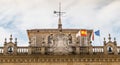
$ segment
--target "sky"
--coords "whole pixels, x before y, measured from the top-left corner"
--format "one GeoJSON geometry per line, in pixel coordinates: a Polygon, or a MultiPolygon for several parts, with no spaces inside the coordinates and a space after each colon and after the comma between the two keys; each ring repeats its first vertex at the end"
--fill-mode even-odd
{"type": "MultiPolygon", "coordinates": [[[[0,45],[1,47],[4,43],[4,39],[7,38],[8,43],[9,42],[9,38],[12,33],[13,37],[14,38],[18,38],[18,45],[21,46],[27,46],[29,41],[27,35],[27,31],[25,30],[36,29],[55,28],[57,28],[58,21],[58,17],[53,13],[54,10],[58,11],[59,3],[60,1],[61,3],[62,11],[66,13],[64,15],[63,13],[62,20],[63,28],[71,28],[76,29],[74,28],[81,29],[93,29],[94,31],[99,30],[100,30],[100,37],[96,36],[94,42],[91,44],[96,45],[103,45],[103,37],[104,37],[108,38],[108,34],[110,33],[113,41],[113,39],[115,36],[118,44],[119,46],[120,44],[120,5],[120,0],[0,0],[0,45]]],[[[14,43],[14,40],[13,41],[14,43]]]]}

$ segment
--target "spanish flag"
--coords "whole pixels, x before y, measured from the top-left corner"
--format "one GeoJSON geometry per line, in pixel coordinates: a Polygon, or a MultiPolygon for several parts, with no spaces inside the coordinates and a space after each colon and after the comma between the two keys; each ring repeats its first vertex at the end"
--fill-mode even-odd
{"type": "Polygon", "coordinates": [[[83,29],[81,30],[80,31],[81,36],[85,36],[83,37],[87,36],[87,30],[83,29]]]}

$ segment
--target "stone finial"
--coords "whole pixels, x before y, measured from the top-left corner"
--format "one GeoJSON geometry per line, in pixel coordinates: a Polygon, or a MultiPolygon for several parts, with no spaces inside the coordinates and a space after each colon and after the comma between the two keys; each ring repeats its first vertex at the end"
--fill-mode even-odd
{"type": "Polygon", "coordinates": [[[7,39],[5,37],[5,42],[3,43],[7,43],[7,39]]]}
{"type": "Polygon", "coordinates": [[[106,41],[105,37],[104,36],[104,41],[106,41]]]}
{"type": "Polygon", "coordinates": [[[116,38],[114,36],[114,41],[116,41],[116,38]]]}
{"type": "Polygon", "coordinates": [[[109,34],[108,40],[111,41],[111,35],[109,34]]]}
{"type": "Polygon", "coordinates": [[[114,43],[116,43],[116,38],[114,36],[114,43]]]}
{"type": "Polygon", "coordinates": [[[106,40],[104,36],[104,44],[106,44],[106,40]]]}
{"type": "Polygon", "coordinates": [[[12,42],[13,38],[12,37],[12,33],[10,36],[10,42],[12,42]]]}
{"type": "Polygon", "coordinates": [[[17,45],[17,38],[15,38],[15,42],[17,45]]]}

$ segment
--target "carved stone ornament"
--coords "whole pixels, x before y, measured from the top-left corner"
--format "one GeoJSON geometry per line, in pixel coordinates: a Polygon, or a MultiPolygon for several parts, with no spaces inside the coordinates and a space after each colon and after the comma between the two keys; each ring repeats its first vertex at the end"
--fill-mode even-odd
{"type": "Polygon", "coordinates": [[[56,34],[53,38],[53,43],[50,45],[49,52],[51,52],[56,55],[70,54],[73,50],[72,49],[68,44],[70,43],[68,43],[69,39],[68,41],[68,36],[64,34],[56,34]]]}

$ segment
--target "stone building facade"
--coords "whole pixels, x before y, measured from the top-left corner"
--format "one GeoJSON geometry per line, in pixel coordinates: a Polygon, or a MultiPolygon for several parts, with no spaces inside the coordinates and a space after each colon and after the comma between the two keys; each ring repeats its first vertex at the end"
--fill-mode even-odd
{"type": "MultiPolygon", "coordinates": [[[[91,42],[91,38],[93,31],[94,30],[91,30],[85,29],[87,33],[87,36],[83,37],[82,36],[76,37],[76,35],[80,30],[84,30],[82,29],[64,29],[62,28],[61,19],[59,15],[58,26],[58,28],[54,29],[35,29],[27,30],[29,41],[29,45],[25,47],[26,46],[18,46],[17,43],[17,38],[15,38],[15,42],[13,42],[13,39],[11,34],[9,40],[9,42],[5,41],[8,39],[5,39],[4,46],[2,47],[0,47],[0,65],[120,65],[120,46],[117,46],[117,43],[115,37],[113,42],[112,40],[111,42],[111,37],[109,33],[108,40],[107,42],[105,38],[104,39],[103,44],[105,45],[103,46],[92,46],[91,42]]],[[[60,14],[62,12],[58,12],[60,16],[60,14]]]]}
{"type": "MultiPolygon", "coordinates": [[[[17,46],[17,38],[15,38],[15,42],[13,42],[12,34],[11,36],[10,34],[9,42],[5,41],[8,39],[5,39],[4,46],[2,47],[0,47],[0,65],[119,65],[120,63],[120,46],[117,46],[117,43],[115,37],[113,42],[112,40],[111,42],[111,37],[109,33],[108,40],[109,41],[106,41],[105,37],[103,42],[104,46],[92,46],[91,43],[91,35],[92,37],[93,30],[87,30],[87,36],[85,37],[81,37],[83,36],[76,37],[76,33],[83,29],[59,29],[59,23],[58,25],[58,29],[35,29],[27,30],[28,34],[29,41],[29,45],[25,47],[26,46],[17,46]]],[[[61,23],[60,25],[62,25],[61,23]]]]}

